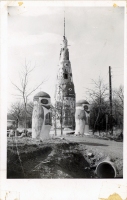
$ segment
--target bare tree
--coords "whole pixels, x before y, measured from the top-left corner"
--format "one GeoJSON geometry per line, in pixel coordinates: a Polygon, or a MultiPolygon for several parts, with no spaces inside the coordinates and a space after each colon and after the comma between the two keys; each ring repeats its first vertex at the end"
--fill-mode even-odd
{"type": "Polygon", "coordinates": [[[23,99],[25,114],[25,131],[27,127],[27,105],[29,96],[41,86],[46,80],[44,80],[39,84],[38,85],[31,89],[29,89],[29,78],[32,72],[35,68],[35,66],[32,68],[29,62],[28,64],[25,59],[25,64],[23,68],[23,70],[20,74],[19,76],[20,80],[20,84],[18,87],[17,83],[12,82],[13,85],[18,92],[17,96],[21,97],[23,99]]]}
{"type": "Polygon", "coordinates": [[[117,104],[120,108],[121,106],[121,109],[123,109],[124,103],[124,89],[122,85],[119,87],[119,89],[113,91],[114,95],[114,98],[117,99],[117,104]]]}
{"type": "Polygon", "coordinates": [[[116,126],[117,124],[120,128],[122,126],[123,128],[123,113],[124,109],[123,111],[124,107],[124,90],[123,86],[120,86],[119,89],[117,89],[113,90],[113,115],[115,119],[116,123],[116,126]]]}
{"type": "Polygon", "coordinates": [[[91,101],[100,105],[103,99],[105,99],[108,95],[107,90],[108,92],[108,86],[106,83],[105,85],[103,79],[99,77],[99,79],[95,81],[95,80],[92,79],[93,89],[87,88],[85,89],[87,89],[87,93],[89,97],[89,98],[91,101]]]}
{"type": "MultiPolygon", "coordinates": [[[[17,121],[16,122],[16,126],[18,129],[19,125],[20,124],[24,124],[25,112],[23,103],[22,103],[19,101],[15,102],[17,103],[12,103],[8,111],[8,119],[13,120],[17,121]]],[[[28,122],[30,127],[31,127],[32,119],[33,106],[33,102],[29,102],[28,104],[27,102],[27,124],[28,126],[28,122]]]]}
{"type": "MultiPolygon", "coordinates": [[[[108,92],[108,87],[106,83],[105,85],[103,79],[99,77],[99,79],[97,80],[92,80],[93,88],[94,89],[86,88],[87,90],[86,92],[88,96],[89,100],[91,103],[92,112],[94,113],[94,117],[93,134],[94,134],[96,127],[96,125],[99,119],[99,117],[105,115],[107,111],[107,105],[105,103],[106,98],[107,100],[108,92]]],[[[100,129],[100,126],[99,127],[100,129]]]]}
{"type": "Polygon", "coordinates": [[[17,101],[16,103],[12,103],[10,108],[8,112],[11,118],[12,117],[16,122],[16,126],[17,128],[19,124],[19,120],[21,119],[24,107],[23,104],[17,101]]]}
{"type": "Polygon", "coordinates": [[[56,103],[57,105],[56,101],[54,107],[53,104],[51,108],[52,112],[52,118],[54,126],[55,133],[55,137],[57,134],[57,124],[56,120],[58,119],[60,114],[59,109],[58,110],[56,103]]]}

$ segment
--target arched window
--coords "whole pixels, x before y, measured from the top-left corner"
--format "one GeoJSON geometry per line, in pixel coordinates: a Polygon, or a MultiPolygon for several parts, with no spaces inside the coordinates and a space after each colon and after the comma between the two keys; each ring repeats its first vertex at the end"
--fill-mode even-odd
{"type": "Polygon", "coordinates": [[[66,70],[65,70],[64,74],[63,72],[64,79],[68,79],[68,74],[66,70]]]}
{"type": "Polygon", "coordinates": [[[64,79],[68,79],[68,74],[67,73],[63,73],[64,79]]]}

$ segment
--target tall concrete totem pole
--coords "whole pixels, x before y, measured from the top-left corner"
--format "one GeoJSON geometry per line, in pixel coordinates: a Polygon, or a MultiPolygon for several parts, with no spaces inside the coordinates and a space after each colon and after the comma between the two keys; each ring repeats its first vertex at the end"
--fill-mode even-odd
{"type": "Polygon", "coordinates": [[[32,119],[32,138],[40,139],[42,140],[49,139],[49,134],[51,127],[52,118],[51,113],[51,101],[50,97],[47,93],[43,92],[38,92],[34,97],[33,102],[34,100],[34,105],[32,119]]]}
{"type": "Polygon", "coordinates": [[[61,48],[60,53],[59,63],[59,67],[57,75],[56,91],[55,92],[56,106],[59,111],[58,110],[59,116],[59,126],[62,122],[62,127],[68,127],[74,129],[75,127],[75,92],[72,75],[71,63],[69,59],[69,54],[67,37],[66,39],[65,34],[65,17],[64,19],[64,34],[61,48]]]}

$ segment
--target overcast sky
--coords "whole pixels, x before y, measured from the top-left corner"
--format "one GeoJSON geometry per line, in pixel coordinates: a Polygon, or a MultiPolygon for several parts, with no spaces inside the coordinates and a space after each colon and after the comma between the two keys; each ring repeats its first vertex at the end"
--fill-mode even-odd
{"type": "Polygon", "coordinates": [[[68,40],[70,58],[76,95],[76,100],[85,98],[85,87],[89,88],[93,87],[91,79],[97,80],[100,75],[103,78],[105,83],[108,83],[108,69],[110,65],[112,68],[112,84],[113,88],[117,88],[122,84],[123,86],[124,52],[124,7],[48,7],[40,6],[36,7],[22,6],[20,7],[8,7],[8,81],[8,103],[14,102],[17,98],[11,94],[15,94],[15,90],[10,81],[10,80],[20,86],[19,81],[19,73],[24,65],[25,61],[30,62],[32,68],[36,62],[36,67],[31,75],[29,83],[30,89],[39,84],[43,79],[47,78],[47,81],[35,92],[31,95],[30,100],[32,100],[34,95],[41,90],[49,93],[53,101],[57,71],[58,69],[60,46],[63,36],[63,25],[64,11],[65,9],[66,23],[66,36],[68,40]]]}

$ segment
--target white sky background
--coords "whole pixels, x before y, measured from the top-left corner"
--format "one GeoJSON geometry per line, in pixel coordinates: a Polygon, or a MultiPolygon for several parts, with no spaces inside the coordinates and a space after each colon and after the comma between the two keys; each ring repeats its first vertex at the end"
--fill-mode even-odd
{"type": "Polygon", "coordinates": [[[32,100],[35,94],[40,91],[44,91],[50,94],[52,102],[54,97],[56,77],[58,68],[60,49],[60,45],[63,38],[63,25],[64,11],[65,9],[66,23],[66,36],[68,40],[69,46],[70,61],[71,63],[76,95],[76,100],[85,98],[85,87],[89,88],[93,88],[91,79],[97,80],[100,75],[103,78],[105,83],[108,83],[108,69],[110,65],[112,68],[112,87],[117,88],[124,83],[123,73],[124,67],[124,7],[54,7],[36,6],[32,7],[23,5],[21,6],[14,6],[8,7],[8,106],[12,102],[17,100],[17,97],[11,94],[15,94],[15,89],[10,80],[20,86],[19,79],[19,73],[24,65],[26,61],[31,63],[31,68],[36,62],[36,67],[32,73],[29,83],[30,88],[34,88],[38,84],[44,79],[48,79],[39,89],[30,96],[30,100],[32,100]]]}

